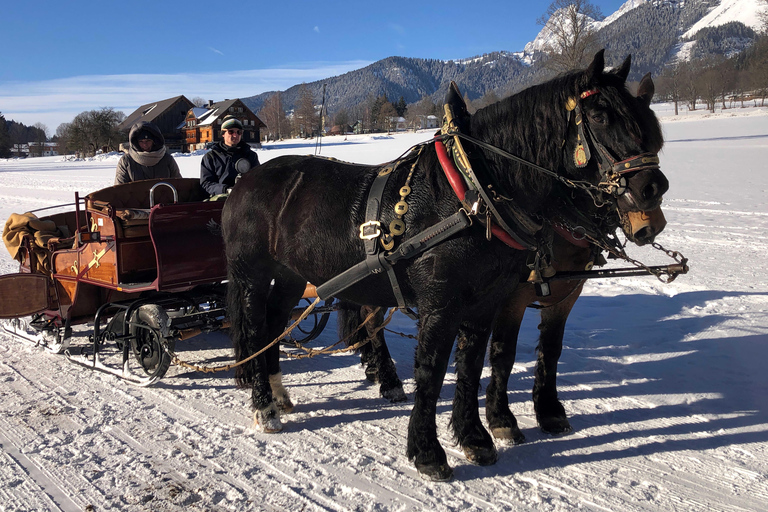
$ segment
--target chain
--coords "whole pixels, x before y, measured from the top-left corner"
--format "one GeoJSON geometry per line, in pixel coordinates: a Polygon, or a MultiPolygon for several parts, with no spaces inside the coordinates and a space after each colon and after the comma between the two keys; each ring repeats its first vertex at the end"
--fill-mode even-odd
{"type": "MultiPolygon", "coordinates": [[[[584,237],[599,248],[606,251],[618,258],[624,260],[656,277],[661,282],[667,284],[675,280],[678,274],[672,273],[662,270],[652,268],[638,260],[630,257],[626,252],[621,244],[616,240],[609,246],[605,237],[600,240],[584,232],[584,237]]],[[[663,252],[677,263],[685,265],[687,259],[678,251],[671,251],[666,249],[655,241],[650,245],[655,249],[663,252]]]]}

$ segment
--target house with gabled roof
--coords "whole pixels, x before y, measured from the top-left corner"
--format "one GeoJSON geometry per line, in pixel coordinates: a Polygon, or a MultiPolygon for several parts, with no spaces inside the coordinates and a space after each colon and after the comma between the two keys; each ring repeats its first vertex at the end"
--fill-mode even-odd
{"type": "Polygon", "coordinates": [[[151,122],[159,128],[165,139],[166,145],[170,151],[182,151],[185,141],[185,134],[179,130],[179,124],[183,122],[189,110],[195,105],[183,95],[175,97],[142,105],[131,114],[117,127],[120,132],[124,132],[126,142],[131,127],[138,122],[143,121],[151,122]]]}
{"type": "Polygon", "coordinates": [[[222,139],[220,126],[226,116],[230,115],[240,120],[244,126],[243,141],[256,148],[260,147],[260,129],[267,126],[239,99],[227,100],[217,102],[209,101],[205,107],[193,107],[188,110],[183,125],[179,127],[185,134],[185,149],[192,151],[205,148],[207,143],[215,143],[222,139]]]}

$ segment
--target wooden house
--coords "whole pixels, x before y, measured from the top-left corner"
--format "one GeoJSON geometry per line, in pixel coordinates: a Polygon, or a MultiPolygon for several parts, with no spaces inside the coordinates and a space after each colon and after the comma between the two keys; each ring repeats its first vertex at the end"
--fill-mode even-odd
{"type": "Polygon", "coordinates": [[[194,107],[189,109],[186,114],[185,121],[180,128],[185,134],[185,148],[190,151],[198,149],[204,149],[208,143],[214,143],[222,140],[221,130],[220,126],[226,116],[231,115],[242,122],[244,129],[242,140],[254,147],[260,147],[260,129],[267,126],[239,99],[227,100],[215,103],[211,101],[204,107],[194,107]]]}
{"type": "Polygon", "coordinates": [[[183,122],[189,110],[194,107],[193,103],[182,95],[175,97],[146,104],[141,106],[130,115],[118,126],[118,130],[125,133],[126,141],[131,127],[138,122],[145,121],[155,124],[164,136],[166,145],[169,151],[182,151],[185,143],[185,133],[179,130],[179,124],[183,122]]]}

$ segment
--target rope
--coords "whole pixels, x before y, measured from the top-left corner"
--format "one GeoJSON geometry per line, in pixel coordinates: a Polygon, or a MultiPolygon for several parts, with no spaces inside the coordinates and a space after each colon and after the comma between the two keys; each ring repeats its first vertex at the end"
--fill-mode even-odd
{"type": "Polygon", "coordinates": [[[174,352],[167,349],[166,350],[172,358],[172,362],[177,365],[205,373],[211,373],[223,371],[227,371],[231,369],[242,365],[260,355],[278,343],[283,339],[288,336],[293,329],[308,316],[321,299],[318,296],[313,303],[308,306],[298,319],[281,334],[270,343],[259,351],[253,354],[247,358],[235,363],[216,367],[198,366],[181,360],[174,352]]]}
{"type": "MultiPolygon", "coordinates": [[[[295,342],[296,347],[308,353],[304,354],[294,354],[280,350],[281,354],[292,359],[302,359],[315,357],[321,354],[334,354],[354,351],[368,343],[383,329],[388,325],[397,309],[393,307],[383,322],[370,333],[368,337],[353,345],[342,349],[330,350],[334,347],[347,341],[373,319],[375,315],[381,311],[380,306],[368,315],[365,319],[356,329],[334,344],[319,350],[305,347],[295,342]]],[[[230,370],[242,365],[263,353],[287,337],[298,324],[307,318],[311,312],[321,299],[317,297],[314,302],[308,306],[298,319],[268,345],[247,358],[235,363],[215,367],[201,366],[183,361],[173,352],[166,349],[172,359],[173,364],[204,373],[213,373],[230,370]]]]}
{"type": "Polygon", "coordinates": [[[346,342],[372,319],[381,310],[381,306],[368,315],[366,318],[357,328],[342,339],[329,346],[319,350],[305,347],[296,342],[296,348],[306,351],[306,354],[297,354],[281,351],[282,354],[291,359],[303,359],[315,357],[321,354],[328,354],[330,355],[354,351],[365,345],[374,339],[378,332],[385,328],[387,324],[391,321],[392,317],[398,308],[391,308],[389,313],[382,323],[371,332],[367,338],[355,344],[342,349],[331,350],[333,347],[346,342]]]}

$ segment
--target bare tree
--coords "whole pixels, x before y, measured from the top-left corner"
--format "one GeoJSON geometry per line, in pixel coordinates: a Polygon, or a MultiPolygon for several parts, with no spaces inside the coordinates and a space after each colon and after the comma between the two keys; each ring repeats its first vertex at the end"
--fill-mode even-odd
{"type": "Polygon", "coordinates": [[[762,24],[762,31],[764,35],[768,35],[768,0],[759,0],[759,3],[762,4],[763,9],[758,13],[759,19],[762,24]]]}
{"type": "Polygon", "coordinates": [[[340,126],[342,133],[346,132],[347,128],[350,123],[350,119],[349,112],[345,109],[340,109],[334,114],[333,119],[333,126],[340,126]]]}
{"type": "MultiPolygon", "coordinates": [[[[48,129],[46,125],[40,122],[33,124],[33,128],[35,129],[34,140],[35,145],[34,150],[35,156],[43,156],[45,149],[45,144],[48,139],[48,129]]],[[[32,148],[30,148],[30,152],[32,152],[32,148]]]]}
{"type": "Polygon", "coordinates": [[[197,96],[195,97],[194,97],[190,100],[195,107],[203,107],[207,104],[207,100],[201,97],[197,96]]]}
{"type": "Polygon", "coordinates": [[[419,101],[409,106],[406,117],[408,124],[413,130],[417,130],[426,127],[426,121],[428,116],[435,116],[440,118],[442,115],[437,104],[435,104],[431,97],[424,95],[419,101]]]}
{"type": "Polygon", "coordinates": [[[599,49],[599,43],[592,23],[603,18],[600,8],[585,0],[554,0],[547,9],[546,13],[538,21],[550,35],[549,41],[542,47],[542,51],[547,55],[545,66],[556,72],[562,72],[587,66],[591,58],[599,49]]]}
{"type": "Polygon", "coordinates": [[[286,129],[286,117],[282,102],[282,94],[278,92],[267,98],[257,116],[264,121],[267,126],[267,131],[266,135],[269,140],[278,140],[288,133],[286,129]]]}
{"type": "Polygon", "coordinates": [[[679,104],[682,100],[683,94],[683,73],[680,62],[665,68],[660,77],[655,80],[657,94],[674,103],[675,115],[679,115],[679,104]]]}
{"type": "Polygon", "coordinates": [[[294,114],[294,134],[299,137],[311,137],[318,126],[318,114],[315,108],[314,97],[306,84],[301,84],[299,89],[297,105],[294,114]]]}
{"type": "Polygon", "coordinates": [[[110,107],[104,107],[98,110],[85,111],[79,114],[67,126],[60,125],[56,132],[62,131],[60,135],[66,142],[66,151],[76,152],[82,155],[92,155],[98,150],[105,147],[109,150],[114,150],[122,137],[117,131],[117,127],[124,119],[126,115],[122,112],[115,111],[110,107]]]}
{"type": "Polygon", "coordinates": [[[384,127],[389,132],[396,131],[397,121],[399,117],[396,108],[389,102],[384,102],[378,112],[378,125],[384,127]]]}

